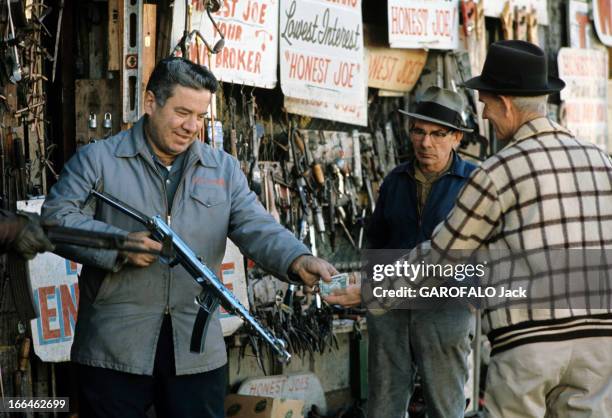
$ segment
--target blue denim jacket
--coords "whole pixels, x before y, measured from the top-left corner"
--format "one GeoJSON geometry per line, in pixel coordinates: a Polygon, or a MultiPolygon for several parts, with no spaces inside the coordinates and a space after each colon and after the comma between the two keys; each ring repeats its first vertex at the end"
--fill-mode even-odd
{"type": "Polygon", "coordinates": [[[477,167],[473,164],[463,160],[454,152],[452,164],[448,172],[435,181],[427,198],[422,217],[418,216],[418,202],[413,162],[407,162],[399,165],[386,176],[381,187],[374,214],[368,226],[367,233],[369,248],[378,249],[411,249],[420,243],[430,239],[436,226],[446,218],[455,204],[458,195],[472,171],[477,167]]]}

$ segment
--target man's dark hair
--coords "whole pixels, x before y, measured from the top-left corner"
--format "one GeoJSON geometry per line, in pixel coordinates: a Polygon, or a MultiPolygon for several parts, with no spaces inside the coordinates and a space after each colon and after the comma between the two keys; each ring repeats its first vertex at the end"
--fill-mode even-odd
{"type": "Polygon", "coordinates": [[[167,99],[172,96],[174,88],[177,85],[198,90],[207,90],[214,94],[218,87],[218,81],[209,69],[181,57],[169,57],[160,61],[155,67],[148,82],[146,89],[154,94],[158,105],[164,106],[167,99]]]}

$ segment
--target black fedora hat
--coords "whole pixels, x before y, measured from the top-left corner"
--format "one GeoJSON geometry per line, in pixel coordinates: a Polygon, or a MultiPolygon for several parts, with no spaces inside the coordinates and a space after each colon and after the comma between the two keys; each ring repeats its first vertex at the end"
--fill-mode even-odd
{"type": "Polygon", "coordinates": [[[461,115],[465,107],[464,99],[461,95],[455,92],[435,86],[431,86],[425,91],[421,99],[417,104],[414,112],[409,112],[399,109],[397,110],[403,114],[418,119],[448,127],[465,132],[471,132],[474,130],[466,128],[461,115]]]}
{"type": "Polygon", "coordinates": [[[491,45],[487,54],[481,75],[473,78],[464,83],[464,87],[494,93],[515,96],[534,96],[550,94],[560,91],[565,87],[565,83],[557,77],[548,76],[547,59],[542,49],[529,42],[517,40],[497,41],[491,45]]]}

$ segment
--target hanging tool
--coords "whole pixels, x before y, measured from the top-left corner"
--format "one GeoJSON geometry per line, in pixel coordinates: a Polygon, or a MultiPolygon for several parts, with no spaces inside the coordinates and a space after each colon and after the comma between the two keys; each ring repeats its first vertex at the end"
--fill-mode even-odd
{"type": "Polygon", "coordinates": [[[532,6],[527,16],[527,41],[535,45],[539,45],[538,28],[538,21],[537,10],[532,6]]]}
{"type": "Polygon", "coordinates": [[[505,4],[500,18],[501,18],[503,37],[504,40],[510,40],[514,39],[514,15],[512,6],[509,0],[505,4]]]}
{"type": "Polygon", "coordinates": [[[64,4],[64,0],[60,0],[58,20],[56,31],[56,36],[55,41],[53,58],[52,75],[52,82],[54,82],[56,73],[58,55],[59,47],[60,36],[61,36],[62,23],[64,4]]]}
{"type": "Polygon", "coordinates": [[[526,6],[520,7],[517,6],[515,10],[515,34],[514,39],[526,41],[528,33],[527,29],[528,25],[527,18],[528,14],[526,6]]]}
{"type": "Polygon", "coordinates": [[[252,94],[248,113],[250,127],[252,134],[251,155],[252,157],[249,172],[250,185],[252,190],[258,195],[260,195],[262,191],[262,177],[259,165],[259,152],[260,138],[258,126],[256,122],[257,105],[256,104],[255,98],[252,94]]]}
{"type": "Polygon", "coordinates": [[[10,31],[10,38],[5,41],[10,45],[14,45],[11,49],[12,53],[12,69],[10,77],[10,83],[16,84],[22,80],[22,69],[19,58],[19,53],[17,47],[17,40],[15,34],[14,26],[12,17],[11,6],[11,0],[6,0],[7,5],[8,17],[8,27],[10,31]]]}
{"type": "Polygon", "coordinates": [[[237,145],[237,141],[236,118],[236,101],[234,97],[230,97],[229,100],[230,127],[230,152],[233,157],[238,158],[237,145]]]}
{"type": "Polygon", "coordinates": [[[363,184],[361,163],[360,138],[358,130],[352,130],[353,150],[353,178],[358,189],[362,189],[361,188],[363,184]]]}

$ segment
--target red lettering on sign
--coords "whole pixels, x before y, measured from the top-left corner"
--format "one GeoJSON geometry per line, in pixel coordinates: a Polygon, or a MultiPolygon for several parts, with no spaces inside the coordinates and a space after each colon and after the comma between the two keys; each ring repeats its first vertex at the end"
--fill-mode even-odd
{"type": "Polygon", "coordinates": [[[397,57],[386,56],[382,55],[376,55],[371,58],[369,66],[369,78],[375,80],[386,81],[390,81],[394,72],[398,59],[397,57]]]}
{"type": "Polygon", "coordinates": [[[224,4],[223,9],[219,12],[222,16],[226,18],[230,17],[234,17],[236,12],[236,4],[239,0],[228,0],[224,2],[224,4]]]}
{"type": "Polygon", "coordinates": [[[358,64],[345,62],[341,62],[338,70],[334,73],[333,77],[333,81],[335,85],[347,88],[352,88],[353,84],[354,72],[358,69],[358,64]]]}
{"type": "Polygon", "coordinates": [[[56,339],[60,337],[60,330],[58,329],[51,330],[49,325],[51,320],[57,317],[57,309],[48,307],[48,299],[51,295],[55,296],[55,286],[48,286],[46,287],[42,287],[38,289],[40,309],[40,313],[42,325],[42,334],[44,340],[56,339]]]}
{"type": "Polygon", "coordinates": [[[426,36],[428,35],[427,31],[428,11],[427,9],[406,8],[400,7],[391,7],[391,15],[392,33],[395,34],[426,36]]]}
{"type": "Polygon", "coordinates": [[[357,0],[328,0],[326,1],[330,3],[339,4],[345,6],[349,6],[355,8],[356,8],[357,4],[357,0]]]}
{"type": "Polygon", "coordinates": [[[435,13],[436,16],[434,22],[432,22],[433,30],[433,34],[437,36],[448,37],[448,38],[452,37],[450,21],[451,19],[450,10],[436,10],[435,13]]]}
{"type": "Polygon", "coordinates": [[[72,336],[72,332],[71,319],[73,320],[72,323],[76,323],[78,309],[79,297],[79,290],[78,285],[74,285],[75,293],[75,297],[76,301],[72,298],[69,287],[66,285],[61,285],[60,289],[62,312],[62,318],[64,326],[63,326],[66,337],[72,336]]]}
{"type": "Polygon", "coordinates": [[[223,33],[226,40],[230,40],[240,42],[242,38],[243,29],[241,24],[232,23],[228,22],[218,22],[219,30],[223,33]]]}
{"type": "Polygon", "coordinates": [[[265,16],[267,8],[267,4],[260,5],[258,2],[253,1],[249,1],[245,10],[241,18],[246,22],[258,23],[263,25],[265,22],[265,16]]]}
{"type": "Polygon", "coordinates": [[[399,71],[395,80],[399,83],[406,84],[411,84],[416,81],[416,79],[421,73],[416,71],[416,67],[420,65],[420,64],[414,61],[406,61],[403,66],[399,71]]]}
{"type": "Polygon", "coordinates": [[[327,58],[315,57],[310,56],[306,57],[303,54],[289,53],[290,56],[289,61],[289,78],[296,79],[303,81],[307,81],[315,83],[324,84],[327,79],[327,73],[331,59],[327,58]]]}
{"type": "Polygon", "coordinates": [[[241,49],[229,47],[225,47],[220,53],[215,55],[215,64],[217,68],[221,67],[222,68],[231,69],[239,71],[245,71],[257,74],[261,74],[261,65],[262,57],[260,52],[250,51],[246,51],[241,49]]]}

